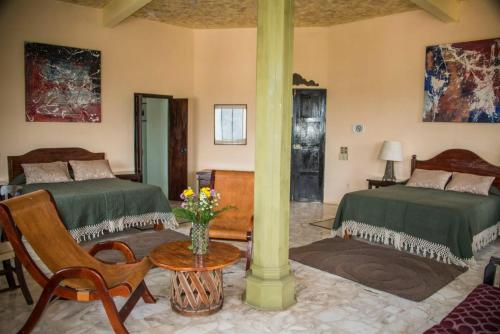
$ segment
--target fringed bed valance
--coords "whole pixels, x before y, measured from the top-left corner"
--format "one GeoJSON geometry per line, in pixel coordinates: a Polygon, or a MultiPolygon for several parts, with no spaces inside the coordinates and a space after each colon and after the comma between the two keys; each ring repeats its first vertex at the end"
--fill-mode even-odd
{"type": "Polygon", "coordinates": [[[99,224],[80,227],[69,231],[73,238],[78,242],[95,238],[103,235],[105,231],[112,232],[122,231],[132,227],[151,225],[158,224],[162,224],[166,230],[176,228],[178,224],[173,213],[169,212],[153,212],[144,214],[120,217],[120,218],[112,220],[106,220],[99,224]]]}
{"type": "MultiPolygon", "coordinates": [[[[343,237],[347,234],[365,239],[371,242],[375,242],[393,246],[397,249],[407,251],[411,253],[446,263],[466,267],[474,263],[474,257],[464,259],[458,257],[452,253],[449,247],[409,235],[405,233],[398,232],[382,227],[378,227],[350,220],[348,221],[343,221],[341,228],[332,231],[335,236],[343,237]]],[[[475,253],[497,239],[500,234],[500,221],[496,224],[475,235],[472,241],[472,250],[475,253]]]]}

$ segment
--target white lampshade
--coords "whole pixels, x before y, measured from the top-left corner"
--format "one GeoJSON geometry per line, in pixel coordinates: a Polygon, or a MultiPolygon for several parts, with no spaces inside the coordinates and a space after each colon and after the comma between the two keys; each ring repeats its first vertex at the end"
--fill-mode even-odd
{"type": "Polygon", "coordinates": [[[389,141],[385,140],[383,144],[382,148],[379,154],[379,159],[389,161],[403,161],[403,158],[401,144],[399,141],[389,141]]]}

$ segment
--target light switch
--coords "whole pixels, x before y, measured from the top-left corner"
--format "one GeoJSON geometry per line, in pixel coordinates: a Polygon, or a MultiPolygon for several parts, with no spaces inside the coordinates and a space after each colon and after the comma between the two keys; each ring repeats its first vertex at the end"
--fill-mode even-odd
{"type": "Polygon", "coordinates": [[[340,147],[339,160],[348,160],[348,147],[346,146],[342,146],[340,147]]]}

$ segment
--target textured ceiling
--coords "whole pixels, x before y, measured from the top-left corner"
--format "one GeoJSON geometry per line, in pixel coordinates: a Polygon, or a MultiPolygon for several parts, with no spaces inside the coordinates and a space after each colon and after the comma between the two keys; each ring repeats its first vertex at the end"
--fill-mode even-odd
{"type": "MultiPolygon", "coordinates": [[[[194,28],[219,28],[256,27],[256,0],[153,0],[137,12],[133,16],[180,26],[194,28]]],[[[419,9],[409,0],[295,0],[295,26],[327,26],[408,11],[419,9]]],[[[112,0],[61,0],[63,1],[86,6],[101,8],[112,0]]]]}

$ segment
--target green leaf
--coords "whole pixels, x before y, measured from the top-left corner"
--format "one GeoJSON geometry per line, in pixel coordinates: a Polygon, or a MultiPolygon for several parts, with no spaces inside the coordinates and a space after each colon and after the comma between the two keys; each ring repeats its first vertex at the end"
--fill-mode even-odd
{"type": "Polygon", "coordinates": [[[195,214],[192,212],[186,209],[182,208],[173,208],[172,211],[175,215],[177,218],[186,219],[184,220],[194,221],[195,219],[195,214]]]}
{"type": "Polygon", "coordinates": [[[214,211],[214,218],[221,214],[222,213],[228,210],[237,209],[237,207],[235,206],[227,206],[219,210],[214,211]]]}

